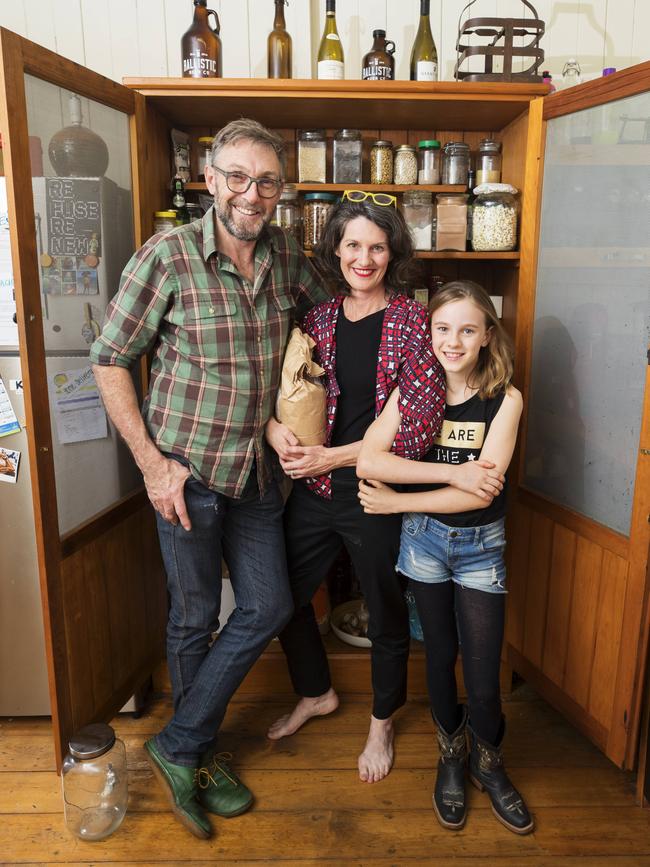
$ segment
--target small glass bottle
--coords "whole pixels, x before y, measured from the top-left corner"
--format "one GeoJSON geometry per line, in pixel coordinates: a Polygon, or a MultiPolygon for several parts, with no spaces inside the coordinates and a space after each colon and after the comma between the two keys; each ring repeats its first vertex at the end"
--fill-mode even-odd
{"type": "Polygon", "coordinates": [[[313,130],[303,130],[300,134],[298,142],[298,175],[300,183],[326,183],[326,138],[325,131],[321,129],[313,130]]]}
{"type": "Polygon", "coordinates": [[[482,139],[479,144],[476,166],[476,185],[487,183],[501,183],[501,167],[502,163],[501,148],[501,143],[490,139],[482,139]]]}
{"type": "Polygon", "coordinates": [[[104,724],[93,724],[80,729],[70,740],[69,749],[62,766],[62,782],[65,820],[69,831],[83,840],[89,841],[105,839],[118,828],[126,813],[128,793],[126,754],[123,742],[117,738],[111,726],[104,724]]]}
{"type": "Polygon", "coordinates": [[[581,68],[575,58],[569,58],[562,69],[562,89],[583,83],[582,82],[581,68]]]}
{"type": "Polygon", "coordinates": [[[418,147],[418,184],[436,185],[440,184],[440,142],[437,140],[424,140],[419,142],[418,147]]]}
{"type": "Polygon", "coordinates": [[[470,163],[470,146],[462,142],[448,142],[444,147],[443,151],[442,174],[442,183],[445,185],[467,185],[468,174],[470,163]]]}
{"type": "Polygon", "coordinates": [[[198,180],[201,182],[205,182],[205,166],[211,166],[212,164],[211,159],[213,138],[209,136],[203,136],[198,138],[198,180]]]}
{"type": "Polygon", "coordinates": [[[304,249],[312,250],[319,242],[330,211],[338,200],[338,196],[334,194],[316,192],[305,194],[304,201],[303,217],[304,221],[304,249]]]}
{"type": "Polygon", "coordinates": [[[370,161],[370,184],[388,185],[393,183],[393,149],[391,141],[383,140],[376,140],[371,148],[370,161]]]}
{"type": "Polygon", "coordinates": [[[429,251],[432,249],[433,209],[432,192],[425,190],[404,191],[402,202],[402,211],[413,240],[415,250],[429,251]]]}
{"type": "Polygon", "coordinates": [[[285,184],[279,200],[276,206],[275,213],[272,224],[276,225],[293,235],[299,246],[302,246],[302,213],[298,197],[298,192],[295,184],[290,184],[285,184]]]}
{"type": "Polygon", "coordinates": [[[394,183],[402,185],[412,185],[418,183],[418,166],[417,153],[415,147],[407,145],[400,145],[395,149],[394,160],[394,183]]]}
{"type": "Polygon", "coordinates": [[[362,135],[359,130],[343,129],[337,132],[334,139],[333,152],[333,182],[358,184],[362,183],[362,135]]]}

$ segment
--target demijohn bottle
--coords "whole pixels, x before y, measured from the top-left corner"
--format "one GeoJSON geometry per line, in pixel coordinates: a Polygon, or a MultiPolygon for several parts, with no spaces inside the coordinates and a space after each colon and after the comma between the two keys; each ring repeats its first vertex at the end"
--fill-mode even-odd
{"type": "Polygon", "coordinates": [[[292,78],[292,39],[286,29],[284,13],[285,0],[275,0],[275,16],[273,29],[267,39],[267,60],[268,78],[292,78]]]}
{"type": "Polygon", "coordinates": [[[207,0],[193,0],[194,6],[194,18],[191,26],[183,36],[181,41],[182,63],[182,77],[193,77],[198,78],[222,76],[222,48],[219,36],[220,29],[219,20],[216,12],[207,8],[207,0]],[[209,26],[209,15],[213,16],[217,25],[213,28],[209,26]]]}
{"type": "Polygon", "coordinates": [[[394,80],[394,56],[395,46],[394,42],[386,39],[386,30],[373,30],[373,44],[370,52],[365,55],[362,62],[362,80],[394,80]]]}
{"type": "Polygon", "coordinates": [[[429,15],[430,11],[430,0],[420,0],[420,19],[412,50],[410,64],[410,80],[429,81],[436,81],[438,77],[438,58],[437,51],[432,34],[429,15]]]}
{"type": "Polygon", "coordinates": [[[326,0],[326,16],[325,25],[318,53],[318,79],[344,79],[344,53],[336,25],[335,10],[336,0],[326,0]]]}

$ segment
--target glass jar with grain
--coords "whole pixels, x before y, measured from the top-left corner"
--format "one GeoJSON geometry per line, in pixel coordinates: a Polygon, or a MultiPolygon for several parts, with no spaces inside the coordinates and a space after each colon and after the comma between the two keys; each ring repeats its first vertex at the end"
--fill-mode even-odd
{"type": "Polygon", "coordinates": [[[324,130],[320,129],[312,130],[303,130],[300,134],[298,142],[298,175],[300,183],[326,183],[326,135],[324,130]]]}
{"type": "Polygon", "coordinates": [[[304,197],[303,217],[304,235],[304,249],[312,251],[320,241],[322,233],[330,211],[339,198],[335,194],[315,192],[316,193],[307,193],[304,197]]]}
{"type": "Polygon", "coordinates": [[[370,161],[370,184],[388,185],[393,183],[393,149],[392,142],[387,140],[376,140],[371,148],[370,161]]]}

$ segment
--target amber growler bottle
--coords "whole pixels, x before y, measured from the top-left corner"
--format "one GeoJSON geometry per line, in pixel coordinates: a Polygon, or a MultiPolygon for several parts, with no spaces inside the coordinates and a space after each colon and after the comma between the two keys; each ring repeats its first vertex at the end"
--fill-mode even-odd
{"type": "Polygon", "coordinates": [[[269,79],[281,78],[283,79],[292,78],[292,39],[286,28],[284,10],[287,0],[275,0],[275,16],[273,29],[267,39],[267,75],[269,79]]]}
{"type": "Polygon", "coordinates": [[[394,42],[386,39],[386,30],[373,30],[373,44],[370,52],[364,56],[362,64],[362,80],[394,80],[394,56],[395,46],[394,42]]]}
{"type": "Polygon", "coordinates": [[[222,76],[222,45],[219,37],[220,27],[219,20],[216,12],[207,8],[207,0],[193,0],[194,6],[194,18],[191,26],[183,36],[181,41],[182,63],[182,77],[204,78],[222,76]],[[214,28],[209,25],[209,15],[213,15],[216,23],[214,28]]]}

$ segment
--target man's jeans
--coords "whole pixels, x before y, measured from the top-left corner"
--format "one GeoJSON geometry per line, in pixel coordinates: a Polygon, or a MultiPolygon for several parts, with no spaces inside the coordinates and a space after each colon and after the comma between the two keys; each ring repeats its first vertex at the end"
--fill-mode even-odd
{"type": "Polygon", "coordinates": [[[287,575],[282,519],[283,501],[276,483],[260,498],[254,468],[240,499],[229,498],[210,490],[195,478],[188,479],[183,493],[193,529],[187,533],[180,525],[174,526],[157,516],[159,538],[166,571],[171,605],[167,633],[167,653],[174,700],[174,716],[155,740],[164,757],[177,764],[196,768],[204,751],[213,746],[229,700],[267,644],[284,626],[292,614],[293,606],[287,575]],[[211,644],[213,634],[218,628],[222,586],[221,567],[222,554],[229,569],[236,607],[216,640],[211,644]]]}

